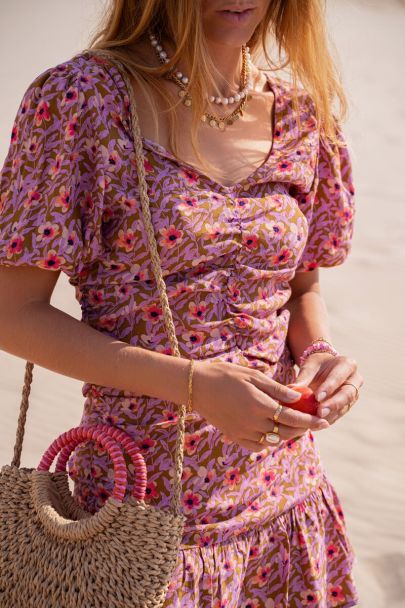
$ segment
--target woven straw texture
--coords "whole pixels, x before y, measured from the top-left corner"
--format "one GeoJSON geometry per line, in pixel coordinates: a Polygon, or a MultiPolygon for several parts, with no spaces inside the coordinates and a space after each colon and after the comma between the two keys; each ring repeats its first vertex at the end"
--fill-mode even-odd
{"type": "MultiPolygon", "coordinates": [[[[33,363],[27,361],[12,465],[3,465],[0,474],[0,608],[158,608],[163,605],[171,576],[174,570],[185,522],[180,506],[186,407],[179,404],[178,429],[174,461],[173,495],[170,510],[159,509],[131,496],[124,501],[111,496],[94,516],[80,508],[70,493],[67,470],[53,471],[20,467],[20,461],[32,375],[33,363]]],[[[91,49],[91,53],[105,56],[106,60],[115,63],[131,92],[131,111],[143,217],[147,231],[152,265],[158,289],[166,327],[174,356],[180,356],[151,220],[145,175],[141,137],[133,92],[126,71],[120,62],[104,51],[91,49]]]]}

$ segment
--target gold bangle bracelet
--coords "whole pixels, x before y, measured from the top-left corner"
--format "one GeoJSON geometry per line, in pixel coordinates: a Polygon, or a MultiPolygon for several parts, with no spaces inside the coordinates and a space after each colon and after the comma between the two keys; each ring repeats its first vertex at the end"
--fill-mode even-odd
{"type": "Polygon", "coordinates": [[[190,413],[193,411],[192,404],[192,384],[193,368],[194,360],[190,358],[189,372],[188,393],[188,397],[187,412],[190,413]]]}

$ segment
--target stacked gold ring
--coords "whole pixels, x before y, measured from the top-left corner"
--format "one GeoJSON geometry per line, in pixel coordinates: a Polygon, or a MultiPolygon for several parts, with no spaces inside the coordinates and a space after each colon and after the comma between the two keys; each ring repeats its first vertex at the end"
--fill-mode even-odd
{"type": "Polygon", "coordinates": [[[272,432],[263,433],[259,441],[260,445],[265,440],[270,443],[277,443],[280,441],[280,437],[278,433],[279,428],[277,424],[278,419],[283,408],[283,407],[280,403],[273,416],[273,420],[275,423],[272,432]]]}

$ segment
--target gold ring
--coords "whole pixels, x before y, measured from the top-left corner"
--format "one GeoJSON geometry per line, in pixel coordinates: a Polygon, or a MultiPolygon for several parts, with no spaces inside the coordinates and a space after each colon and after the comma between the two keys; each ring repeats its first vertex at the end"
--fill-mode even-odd
{"type": "Polygon", "coordinates": [[[279,404],[278,407],[273,416],[273,421],[277,422],[283,408],[283,405],[279,404]]]}
{"type": "Polygon", "coordinates": [[[272,431],[265,434],[265,438],[267,442],[272,443],[277,443],[280,441],[280,437],[277,433],[277,432],[272,431]]]}
{"type": "Polygon", "coordinates": [[[356,391],[356,395],[355,399],[356,401],[359,397],[359,391],[357,387],[352,383],[348,382],[345,382],[341,385],[350,385],[354,387],[356,391]]]}

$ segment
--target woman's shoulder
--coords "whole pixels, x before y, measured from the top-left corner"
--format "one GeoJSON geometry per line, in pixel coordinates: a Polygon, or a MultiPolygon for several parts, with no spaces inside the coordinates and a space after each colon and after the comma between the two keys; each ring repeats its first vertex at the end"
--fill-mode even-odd
{"type": "Polygon", "coordinates": [[[301,115],[307,118],[316,116],[316,107],[311,93],[303,86],[299,84],[296,85],[286,77],[281,76],[277,76],[271,71],[266,71],[267,75],[270,81],[271,86],[274,91],[277,101],[279,109],[285,114],[291,114],[295,111],[294,106],[294,96],[297,103],[297,107],[301,115]]]}
{"type": "Polygon", "coordinates": [[[22,107],[26,107],[30,102],[31,98],[40,98],[44,101],[54,101],[59,105],[68,103],[73,104],[77,102],[81,107],[86,104],[92,96],[92,105],[96,105],[101,109],[113,105],[120,114],[126,114],[128,107],[123,80],[117,68],[103,58],[95,55],[88,51],[84,50],[60,62],[52,64],[33,77],[24,90],[22,107]]]}

